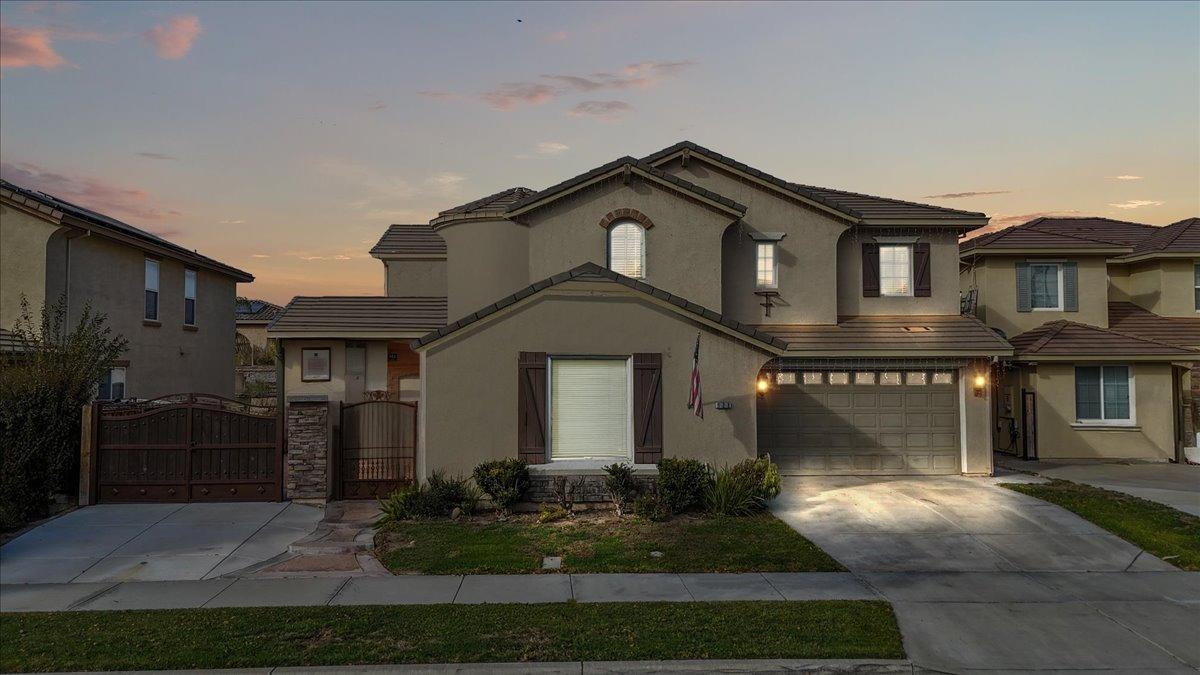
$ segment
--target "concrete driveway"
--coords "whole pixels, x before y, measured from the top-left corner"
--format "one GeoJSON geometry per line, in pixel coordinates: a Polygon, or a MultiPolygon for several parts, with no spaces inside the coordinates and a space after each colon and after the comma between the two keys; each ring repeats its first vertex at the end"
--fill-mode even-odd
{"type": "Polygon", "coordinates": [[[998,457],[997,461],[1048,478],[1052,478],[1087,484],[1109,490],[1126,493],[1144,499],[1158,502],[1193,515],[1200,516],[1200,466],[1174,463],[1131,463],[1030,461],[1024,462],[1007,457],[1002,459],[998,457]]]}
{"type": "Polygon", "coordinates": [[[4,584],[125,581],[201,580],[225,575],[275,557],[286,551],[290,544],[313,531],[322,514],[321,509],[287,503],[196,503],[188,504],[117,504],[92,506],[74,511],[30,530],[0,548],[0,581],[4,584]]]}
{"type": "MultiPolygon", "coordinates": [[[[824,477],[784,479],[784,492],[771,508],[779,517],[830,553],[865,583],[893,603],[909,657],[920,666],[952,672],[1003,671],[1112,670],[1130,672],[1194,672],[1200,665],[1200,573],[1183,572],[1058,507],[995,485],[997,480],[960,477],[824,477]]],[[[1010,480],[1041,480],[1029,477],[1014,477],[1010,480]]]]}

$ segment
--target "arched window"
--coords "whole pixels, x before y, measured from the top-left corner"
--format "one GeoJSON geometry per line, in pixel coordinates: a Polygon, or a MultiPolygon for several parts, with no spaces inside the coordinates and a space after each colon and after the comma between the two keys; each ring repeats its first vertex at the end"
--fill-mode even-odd
{"type": "Polygon", "coordinates": [[[640,224],[632,220],[622,220],[614,223],[610,226],[608,236],[608,267],[617,273],[634,278],[641,279],[646,277],[645,260],[645,228],[640,224]]]}

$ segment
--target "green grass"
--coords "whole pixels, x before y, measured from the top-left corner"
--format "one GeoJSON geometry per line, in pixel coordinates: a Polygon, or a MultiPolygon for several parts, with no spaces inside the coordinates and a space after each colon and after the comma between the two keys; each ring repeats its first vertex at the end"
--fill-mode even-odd
{"type": "Polygon", "coordinates": [[[805,602],[645,603],[257,608],[0,614],[0,667],[5,671],[103,670],[138,670],[407,663],[780,658],[904,658],[901,637],[889,604],[870,601],[813,601],[805,602]]]}
{"type": "Polygon", "coordinates": [[[660,524],[638,518],[586,517],[540,525],[527,516],[505,522],[403,522],[390,525],[378,537],[376,555],[394,573],[418,572],[427,574],[522,573],[540,571],[543,556],[562,556],[562,572],[647,572],[842,571],[842,567],[817,546],[768,513],[742,518],[712,518],[678,517],[660,524]],[[651,551],[663,552],[663,557],[651,557],[651,551]]]}
{"type": "Polygon", "coordinates": [[[1055,480],[1045,484],[1006,484],[1008,488],[1064,507],[1089,521],[1182,569],[1195,571],[1200,570],[1200,518],[1160,504],[1121,493],[1067,481],[1055,480]]]}

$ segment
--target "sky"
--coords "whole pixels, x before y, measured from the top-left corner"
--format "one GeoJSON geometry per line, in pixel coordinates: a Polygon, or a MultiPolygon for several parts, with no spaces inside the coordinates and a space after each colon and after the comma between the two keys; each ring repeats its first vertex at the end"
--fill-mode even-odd
{"type": "Polygon", "coordinates": [[[238,293],[282,303],[294,296],[383,294],[383,266],[366,253],[390,223],[427,222],[436,212],[509,187],[544,188],[623,155],[641,156],[686,138],[787,180],[988,213],[997,228],[1045,215],[1098,216],[1162,225],[1200,214],[1200,3],[586,3],[116,3],[0,1],[0,176],[96,209],[256,275],[238,293]]]}

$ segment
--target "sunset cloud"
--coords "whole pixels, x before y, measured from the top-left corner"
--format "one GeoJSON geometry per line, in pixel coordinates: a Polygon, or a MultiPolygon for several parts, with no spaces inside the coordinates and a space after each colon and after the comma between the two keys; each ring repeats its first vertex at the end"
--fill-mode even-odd
{"type": "Polygon", "coordinates": [[[0,69],[23,68],[35,67],[50,70],[70,65],[68,61],[55,51],[50,29],[40,28],[20,28],[0,22],[0,69]]]}
{"type": "Polygon", "coordinates": [[[157,25],[143,33],[144,39],[153,45],[159,57],[164,59],[175,60],[183,58],[190,50],[194,42],[203,30],[197,15],[182,15],[173,18],[163,24],[157,25]]]}
{"type": "Polygon", "coordinates": [[[600,72],[584,75],[562,74],[543,74],[535,81],[506,82],[482,94],[481,99],[494,109],[504,111],[512,110],[522,105],[538,105],[565,95],[610,90],[649,89],[669,78],[676,77],[696,64],[693,60],[677,61],[648,61],[631,64],[615,72],[600,72]]]}
{"type": "Polygon", "coordinates": [[[177,160],[177,157],[161,153],[153,152],[138,152],[137,155],[144,158],[159,160],[167,160],[172,161],[177,160]]]}
{"type": "Polygon", "coordinates": [[[1160,206],[1164,204],[1164,201],[1150,200],[1128,200],[1128,201],[1116,203],[1109,203],[1108,205],[1112,207],[1125,210],[1136,209],[1151,206],[1160,206]]]}
{"type": "Polygon", "coordinates": [[[551,100],[560,93],[556,88],[546,84],[514,82],[515,83],[504,83],[492,90],[484,93],[481,97],[490,107],[497,110],[506,111],[514,109],[520,105],[537,105],[551,100]]]}
{"type": "Polygon", "coordinates": [[[613,100],[611,101],[584,101],[571,108],[568,113],[571,117],[592,117],[604,121],[615,121],[635,108],[625,101],[613,100]]]}
{"type": "Polygon", "coordinates": [[[549,34],[545,36],[544,41],[554,43],[566,41],[569,37],[568,31],[561,30],[549,34]]]}
{"type": "Polygon", "coordinates": [[[420,96],[436,100],[445,101],[455,100],[459,98],[459,96],[451,92],[438,90],[421,90],[416,93],[420,96]]]}
{"type": "Polygon", "coordinates": [[[270,258],[270,255],[264,254],[254,253],[256,254],[251,254],[250,258],[259,259],[263,259],[270,258]]]}
{"type": "Polygon", "coordinates": [[[138,223],[158,221],[183,215],[178,211],[160,206],[143,190],[114,184],[104,179],[93,177],[58,173],[36,164],[25,162],[0,162],[0,176],[19,186],[40,191],[118,219],[126,219],[138,223]]]}
{"type": "Polygon", "coordinates": [[[243,224],[247,221],[240,219],[232,219],[230,220],[223,220],[217,222],[220,224],[243,224]]]}
{"type": "Polygon", "coordinates": [[[1008,190],[986,190],[984,191],[973,191],[927,195],[922,198],[928,199],[950,199],[967,198],[981,196],[1009,194],[1012,192],[1008,190]]]}
{"type": "Polygon", "coordinates": [[[1028,222],[1035,219],[1045,217],[1075,217],[1082,213],[1078,210],[1060,210],[1017,214],[998,214],[991,217],[989,225],[969,232],[963,240],[972,239],[981,235],[1005,229],[1028,222]]]}
{"type": "Polygon", "coordinates": [[[1125,175],[1119,175],[1114,177],[1115,180],[1126,181],[1134,181],[1143,180],[1142,176],[1123,174],[1125,175]]]}
{"type": "Polygon", "coordinates": [[[548,141],[538,142],[536,149],[536,153],[543,155],[557,155],[569,150],[569,146],[563,143],[548,141]]]}
{"type": "Polygon", "coordinates": [[[388,104],[380,100],[377,100],[368,106],[368,110],[374,112],[383,110],[388,108],[388,104]]]}

